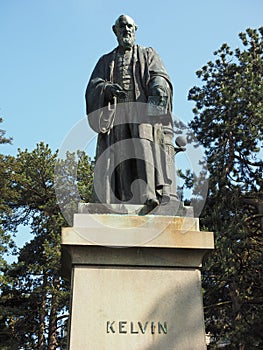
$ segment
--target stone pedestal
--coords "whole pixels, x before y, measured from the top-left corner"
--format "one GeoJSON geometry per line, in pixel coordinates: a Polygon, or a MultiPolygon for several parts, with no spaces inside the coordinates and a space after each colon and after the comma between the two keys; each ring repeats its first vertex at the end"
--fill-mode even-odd
{"type": "Polygon", "coordinates": [[[74,220],[74,227],[62,229],[63,269],[65,275],[71,278],[72,287],[71,313],[69,339],[69,350],[173,350],[206,350],[202,302],[200,270],[204,254],[213,247],[213,234],[209,232],[199,232],[198,219],[177,217],[88,214],[76,214],[74,220]]]}

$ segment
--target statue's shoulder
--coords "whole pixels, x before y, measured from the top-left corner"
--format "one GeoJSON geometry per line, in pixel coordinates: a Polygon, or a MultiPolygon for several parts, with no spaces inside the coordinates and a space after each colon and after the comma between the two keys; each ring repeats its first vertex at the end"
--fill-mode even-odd
{"type": "Polygon", "coordinates": [[[107,53],[102,55],[99,60],[99,62],[103,61],[104,62],[108,60],[112,59],[113,56],[114,58],[117,48],[114,48],[114,49],[107,53]]]}
{"type": "Polygon", "coordinates": [[[148,56],[148,57],[156,53],[156,51],[151,47],[145,47],[140,45],[136,45],[137,47],[138,52],[143,55],[148,56]]]}

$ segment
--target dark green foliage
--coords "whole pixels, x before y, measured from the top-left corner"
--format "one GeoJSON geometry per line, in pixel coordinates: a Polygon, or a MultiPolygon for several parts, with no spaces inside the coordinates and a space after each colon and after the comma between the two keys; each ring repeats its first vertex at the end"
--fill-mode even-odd
{"type": "MultiPolygon", "coordinates": [[[[10,278],[2,273],[8,266],[7,262],[5,258],[5,254],[14,249],[15,246],[10,233],[7,232],[3,220],[6,214],[10,214],[10,209],[7,203],[8,198],[14,200],[15,194],[10,186],[9,180],[12,166],[14,159],[13,157],[0,154],[0,220],[0,275],[1,297],[3,288],[10,282],[10,278]]],[[[1,306],[0,308],[0,345],[2,350],[16,349],[17,347],[16,342],[10,341],[10,331],[8,326],[5,320],[5,312],[1,306]]],[[[0,129],[0,144],[11,143],[11,138],[6,138],[4,130],[0,129]]],[[[0,118],[0,123],[2,123],[4,119],[0,118]]]]}
{"type": "MultiPolygon", "coordinates": [[[[9,265],[7,263],[2,266],[2,273],[1,277],[3,284],[0,302],[0,333],[0,348],[13,349],[52,349],[65,348],[65,334],[68,315],[69,293],[69,284],[61,276],[61,248],[60,244],[61,228],[68,225],[64,218],[58,205],[55,190],[55,169],[58,162],[64,169],[64,174],[68,174],[68,177],[64,177],[64,186],[73,179],[72,170],[76,165],[74,155],[68,153],[66,160],[57,162],[57,152],[53,153],[47,145],[40,143],[32,152],[19,150],[18,156],[6,160],[5,171],[8,175],[7,188],[11,192],[3,196],[2,222],[5,232],[15,233],[20,225],[26,225],[32,236],[32,240],[26,243],[17,253],[17,261],[9,265]]],[[[88,157],[79,151],[77,165],[78,176],[74,181],[80,183],[81,194],[85,200],[89,200],[89,196],[92,178],[92,166],[88,157]]]]}
{"type": "Polygon", "coordinates": [[[203,280],[206,323],[207,329],[215,339],[228,340],[231,344],[229,349],[256,349],[263,348],[263,301],[262,292],[263,284],[262,265],[263,203],[263,151],[262,147],[263,135],[263,27],[256,30],[249,29],[239,35],[245,48],[232,51],[226,43],[214,53],[216,57],[214,62],[209,63],[196,73],[203,82],[203,86],[191,88],[188,99],[195,101],[194,118],[190,125],[196,136],[204,147],[208,168],[210,174],[208,198],[201,219],[202,227],[215,232],[216,249],[206,260],[203,270],[203,280]]]}
{"type": "MultiPolygon", "coordinates": [[[[4,144],[13,142],[12,141],[12,138],[8,137],[5,137],[6,132],[4,131],[6,130],[0,129],[0,144],[4,144]]],[[[0,125],[3,121],[3,120],[0,116],[0,125]]]]}
{"type": "MultiPolygon", "coordinates": [[[[14,158],[10,156],[6,156],[0,153],[0,266],[5,266],[6,262],[3,257],[5,253],[14,248],[14,243],[12,239],[10,233],[6,232],[4,224],[3,219],[5,213],[10,213],[10,209],[7,203],[7,199],[15,200],[16,195],[10,186],[10,181],[9,181],[12,165],[14,161],[14,158]]],[[[11,143],[11,138],[6,138],[4,130],[0,129],[0,145],[8,143],[11,143]]],[[[0,274],[0,282],[2,282],[2,277],[0,274]]],[[[0,118],[0,124],[4,121],[0,118]]]]}

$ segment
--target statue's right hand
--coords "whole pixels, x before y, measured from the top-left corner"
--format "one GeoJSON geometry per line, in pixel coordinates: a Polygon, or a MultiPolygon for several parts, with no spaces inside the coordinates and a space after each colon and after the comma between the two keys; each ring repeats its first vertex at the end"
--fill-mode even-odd
{"type": "Polygon", "coordinates": [[[112,100],[114,96],[118,96],[123,89],[122,88],[119,84],[112,84],[110,83],[106,85],[104,89],[104,95],[107,101],[111,101],[112,100]]]}

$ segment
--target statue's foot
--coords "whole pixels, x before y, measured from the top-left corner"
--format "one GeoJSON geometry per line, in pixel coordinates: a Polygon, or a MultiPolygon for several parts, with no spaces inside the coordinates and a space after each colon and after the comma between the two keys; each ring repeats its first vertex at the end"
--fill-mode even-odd
{"type": "Polygon", "coordinates": [[[146,215],[153,211],[160,203],[158,199],[154,197],[155,198],[149,198],[145,201],[143,206],[138,213],[138,215],[146,215]]]}
{"type": "Polygon", "coordinates": [[[147,208],[147,213],[149,213],[150,212],[160,204],[157,198],[150,198],[146,200],[145,204],[147,208]]]}
{"type": "Polygon", "coordinates": [[[171,199],[169,195],[168,194],[164,194],[161,199],[161,203],[159,204],[164,205],[165,205],[169,203],[171,199]]]}
{"type": "Polygon", "coordinates": [[[169,203],[171,198],[170,197],[170,187],[168,185],[164,185],[162,190],[162,194],[160,200],[161,205],[165,205],[169,203]]]}

